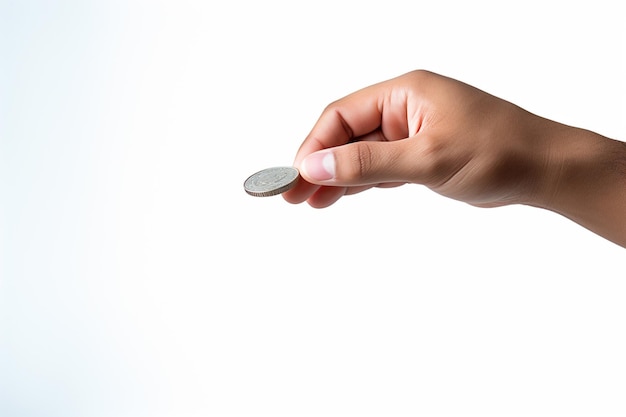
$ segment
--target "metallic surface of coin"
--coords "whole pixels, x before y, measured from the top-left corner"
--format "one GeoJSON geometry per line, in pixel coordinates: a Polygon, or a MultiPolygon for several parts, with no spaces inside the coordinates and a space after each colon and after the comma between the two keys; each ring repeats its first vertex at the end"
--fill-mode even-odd
{"type": "Polygon", "coordinates": [[[244,188],[247,193],[254,196],[260,197],[277,195],[291,189],[297,182],[299,175],[298,169],[291,167],[276,167],[263,170],[256,173],[249,177],[244,183],[244,188]]]}

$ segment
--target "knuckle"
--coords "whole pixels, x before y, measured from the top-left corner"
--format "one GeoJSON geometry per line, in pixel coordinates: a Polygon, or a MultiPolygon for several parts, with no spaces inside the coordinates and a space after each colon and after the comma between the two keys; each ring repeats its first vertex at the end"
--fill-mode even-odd
{"type": "Polygon", "coordinates": [[[343,174],[345,181],[352,183],[361,183],[367,180],[373,164],[373,153],[371,146],[368,142],[358,142],[353,144],[353,152],[350,152],[349,161],[343,174]]]}
{"type": "Polygon", "coordinates": [[[408,75],[413,81],[418,82],[425,82],[429,80],[433,75],[433,73],[429,71],[422,69],[418,69],[412,71],[408,73],[408,75]]]}
{"type": "Polygon", "coordinates": [[[357,157],[358,155],[358,173],[361,178],[366,178],[371,170],[373,163],[372,159],[373,153],[372,149],[370,144],[366,142],[362,142],[358,148],[357,157]]]}

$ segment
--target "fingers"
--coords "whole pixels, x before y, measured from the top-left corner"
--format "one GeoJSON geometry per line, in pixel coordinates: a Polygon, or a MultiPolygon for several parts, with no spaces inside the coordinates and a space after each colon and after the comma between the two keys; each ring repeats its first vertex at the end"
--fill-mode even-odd
{"type": "Polygon", "coordinates": [[[418,182],[428,176],[429,165],[423,137],[414,137],[392,142],[375,142],[367,141],[357,142],[315,152],[305,157],[300,165],[301,180],[296,187],[282,194],[286,201],[297,204],[307,200],[311,206],[319,208],[331,205],[344,195],[354,194],[375,187],[393,187],[409,182],[418,182]]]}
{"type": "Polygon", "coordinates": [[[418,136],[393,142],[357,142],[315,152],[305,157],[300,165],[300,171],[303,178],[309,183],[323,185],[360,187],[361,186],[395,183],[418,182],[426,176],[426,167],[424,155],[424,147],[418,136]]]}
{"type": "Polygon", "coordinates": [[[317,191],[306,200],[311,207],[318,208],[324,208],[329,206],[333,204],[343,196],[347,193],[347,187],[319,187],[321,188],[317,191]]]}
{"type": "Polygon", "coordinates": [[[286,201],[294,204],[298,204],[307,201],[313,208],[324,208],[333,204],[342,197],[359,193],[375,187],[380,188],[388,188],[397,187],[405,184],[405,182],[400,182],[396,183],[389,183],[370,185],[348,187],[314,186],[315,188],[309,192],[297,192],[295,193],[291,190],[283,194],[286,201]]]}
{"type": "Polygon", "coordinates": [[[390,141],[397,141],[416,133],[420,122],[414,106],[408,111],[407,103],[413,83],[407,82],[406,77],[414,77],[413,73],[364,88],[329,105],[324,111],[301,146],[296,155],[294,166],[299,168],[303,179],[297,186],[282,195],[289,203],[300,203],[304,201],[315,207],[323,207],[331,204],[344,195],[353,194],[375,186],[395,185],[411,181],[410,155],[405,154],[405,145],[392,145],[390,141]],[[306,160],[306,166],[302,163],[306,160]]]}
{"type": "Polygon", "coordinates": [[[289,203],[300,203],[306,200],[312,207],[325,207],[332,204],[344,195],[351,195],[375,187],[392,187],[407,183],[417,183],[426,184],[431,183],[439,177],[445,177],[447,171],[454,169],[446,163],[441,151],[444,147],[437,141],[428,136],[421,134],[410,138],[389,142],[360,141],[315,152],[305,157],[300,164],[300,172],[302,179],[296,187],[282,195],[289,203]]]}
{"type": "Polygon", "coordinates": [[[397,86],[393,79],[382,83],[376,84],[356,92],[333,103],[326,108],[301,146],[296,156],[294,164],[298,168],[300,163],[307,155],[320,150],[342,145],[356,139],[379,140],[396,140],[408,136],[406,113],[406,90],[397,86]]]}
{"type": "Polygon", "coordinates": [[[292,204],[299,204],[307,200],[313,194],[320,189],[319,185],[309,183],[305,181],[300,180],[297,185],[293,188],[281,194],[284,200],[292,204]]]}

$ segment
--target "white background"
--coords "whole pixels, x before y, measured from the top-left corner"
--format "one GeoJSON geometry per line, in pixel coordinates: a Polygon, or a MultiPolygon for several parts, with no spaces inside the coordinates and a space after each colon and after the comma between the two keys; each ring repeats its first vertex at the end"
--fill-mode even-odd
{"type": "Polygon", "coordinates": [[[18,416],[401,415],[624,415],[626,411],[626,251],[552,212],[520,206],[481,210],[443,197],[417,185],[360,193],[323,210],[285,203],[280,197],[260,199],[246,195],[241,185],[247,176],[262,168],[288,164],[325,105],[355,90],[420,67],[457,78],[548,118],[626,140],[626,34],[620,2],[286,1],[0,1],[0,416],[18,416]]]}

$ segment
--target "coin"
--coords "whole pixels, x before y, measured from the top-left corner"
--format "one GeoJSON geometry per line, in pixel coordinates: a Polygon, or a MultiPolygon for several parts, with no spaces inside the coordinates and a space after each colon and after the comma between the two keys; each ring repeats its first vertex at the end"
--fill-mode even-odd
{"type": "Polygon", "coordinates": [[[299,172],[296,168],[290,167],[273,167],[258,172],[250,176],[244,183],[244,188],[247,193],[253,196],[261,197],[277,195],[291,189],[297,182],[299,176],[299,172]]]}

